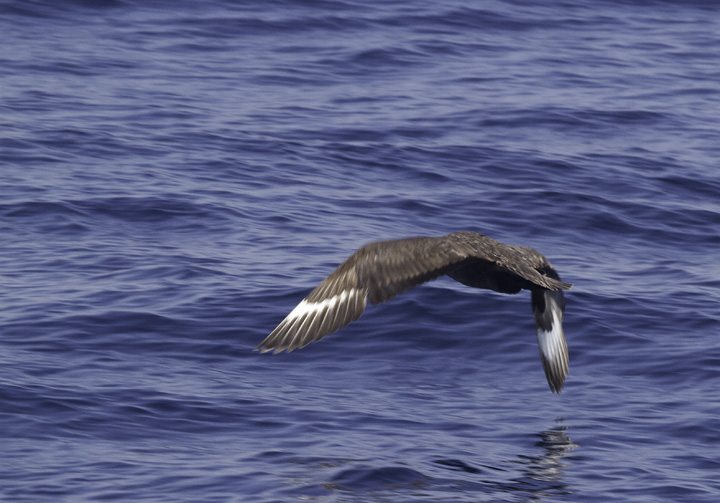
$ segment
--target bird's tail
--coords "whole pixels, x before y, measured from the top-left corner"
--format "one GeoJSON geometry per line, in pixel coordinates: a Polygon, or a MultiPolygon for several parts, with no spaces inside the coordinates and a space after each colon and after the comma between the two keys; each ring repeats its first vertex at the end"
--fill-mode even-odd
{"type": "Polygon", "coordinates": [[[561,390],[568,372],[568,352],[562,324],[565,302],[562,290],[554,291],[537,289],[532,291],[531,299],[533,308],[533,313],[536,325],[538,341],[543,366],[547,380],[552,391],[558,394],[561,390]]]}

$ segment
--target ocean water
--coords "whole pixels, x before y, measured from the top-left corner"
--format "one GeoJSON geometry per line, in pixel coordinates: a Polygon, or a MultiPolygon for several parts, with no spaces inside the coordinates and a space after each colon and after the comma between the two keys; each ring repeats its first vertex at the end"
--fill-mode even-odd
{"type": "Polygon", "coordinates": [[[720,6],[713,1],[374,1],[0,1],[0,500],[10,502],[538,502],[720,502],[720,6]],[[546,255],[573,289],[567,293],[566,326],[571,368],[563,393],[552,395],[543,376],[527,292],[509,297],[440,279],[368,310],[358,322],[300,351],[272,356],[251,351],[303,297],[356,248],[372,240],[438,234],[472,229],[504,242],[532,246],[546,255]]]}

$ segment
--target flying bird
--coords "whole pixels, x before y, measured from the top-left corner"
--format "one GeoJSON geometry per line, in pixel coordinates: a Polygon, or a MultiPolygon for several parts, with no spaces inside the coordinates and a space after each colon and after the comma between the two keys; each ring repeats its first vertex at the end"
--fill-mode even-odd
{"type": "Polygon", "coordinates": [[[290,312],[287,316],[262,342],[255,350],[281,352],[301,348],[344,327],[361,316],[365,309],[368,300],[374,305],[384,302],[413,287],[445,275],[467,286],[515,295],[523,289],[529,290],[542,363],[551,391],[559,393],[563,386],[568,370],[568,352],[562,325],[565,303],[563,291],[571,288],[572,284],[563,282],[548,260],[540,253],[529,247],[507,245],[475,232],[457,232],[440,237],[415,237],[370,243],[360,248],[339,266],[290,312]]]}

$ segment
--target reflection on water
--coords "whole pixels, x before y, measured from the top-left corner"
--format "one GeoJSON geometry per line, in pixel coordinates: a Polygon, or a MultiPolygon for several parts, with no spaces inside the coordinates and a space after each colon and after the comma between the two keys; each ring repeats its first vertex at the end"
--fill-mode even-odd
{"type": "Polygon", "coordinates": [[[523,476],[512,481],[521,486],[524,490],[532,493],[536,496],[567,494],[572,492],[571,488],[563,481],[563,468],[567,467],[567,462],[562,461],[568,453],[578,447],[565,432],[570,428],[561,420],[557,420],[558,425],[537,435],[541,438],[534,445],[544,450],[537,455],[530,455],[520,454],[514,463],[521,465],[523,476]]]}
{"type": "Polygon", "coordinates": [[[383,466],[372,465],[362,460],[337,460],[333,463],[325,463],[323,467],[332,469],[331,480],[315,484],[302,484],[302,495],[305,500],[323,499],[329,491],[342,493],[348,501],[385,501],[390,495],[407,494],[429,498],[449,498],[455,501],[493,501],[510,499],[514,501],[540,501],[575,492],[564,479],[564,470],[568,464],[567,454],[578,447],[567,434],[569,427],[563,420],[557,420],[555,426],[536,434],[539,439],[535,442],[532,454],[522,453],[509,460],[491,460],[478,453],[478,458],[484,462],[474,464],[469,461],[455,458],[434,459],[432,464],[454,474],[450,476],[434,473],[414,464],[400,461],[383,466]]]}
{"type": "Polygon", "coordinates": [[[537,434],[539,440],[533,445],[541,450],[535,454],[517,454],[516,458],[493,465],[489,463],[477,466],[473,466],[459,459],[436,459],[434,463],[450,470],[467,474],[462,481],[454,481],[455,489],[492,495],[494,499],[502,494],[512,494],[513,499],[524,494],[528,501],[540,501],[548,497],[569,494],[574,491],[563,479],[563,470],[567,465],[567,460],[563,460],[569,452],[578,447],[566,433],[569,428],[562,420],[558,420],[556,426],[537,434]]]}

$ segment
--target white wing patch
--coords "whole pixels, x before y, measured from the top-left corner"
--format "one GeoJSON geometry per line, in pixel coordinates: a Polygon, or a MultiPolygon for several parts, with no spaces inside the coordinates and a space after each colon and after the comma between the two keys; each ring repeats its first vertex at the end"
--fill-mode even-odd
{"type": "Polygon", "coordinates": [[[308,314],[313,314],[313,316],[327,308],[334,310],[349,299],[355,297],[359,292],[355,289],[351,289],[349,290],[345,290],[338,295],[325,299],[319,302],[309,302],[305,299],[300,302],[288,315],[285,319],[284,323],[288,322],[296,318],[301,318],[308,314]]]}
{"type": "Polygon", "coordinates": [[[564,336],[561,323],[556,312],[553,308],[552,314],[553,320],[551,331],[545,331],[541,329],[537,330],[538,341],[540,349],[544,357],[550,362],[554,362],[560,358],[562,354],[562,341],[564,340],[564,336]]]}
{"type": "Polygon", "coordinates": [[[550,330],[546,331],[539,328],[537,330],[537,337],[543,363],[551,389],[555,392],[559,392],[568,370],[568,357],[567,346],[563,330],[560,312],[555,302],[551,302],[550,307],[552,315],[552,325],[550,330]]]}
{"type": "Polygon", "coordinates": [[[258,348],[263,352],[273,350],[277,353],[284,350],[290,351],[306,345],[340,329],[361,315],[365,308],[367,293],[363,290],[352,288],[320,301],[310,301],[303,299],[287,316],[258,348]]]}

